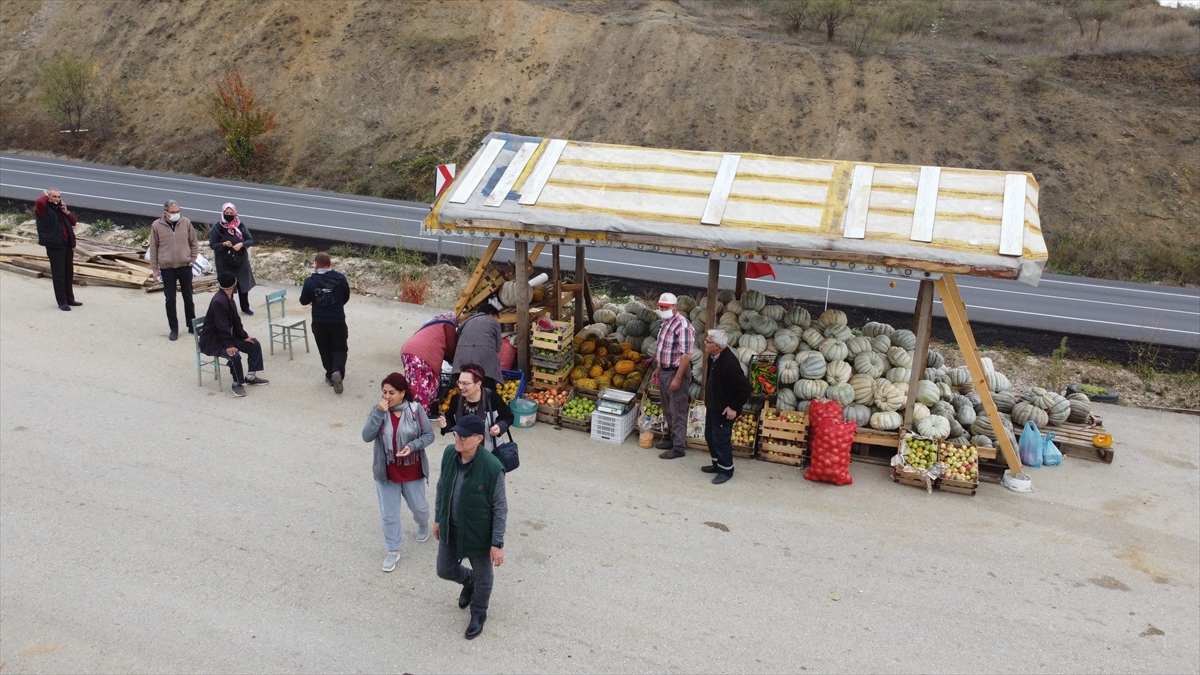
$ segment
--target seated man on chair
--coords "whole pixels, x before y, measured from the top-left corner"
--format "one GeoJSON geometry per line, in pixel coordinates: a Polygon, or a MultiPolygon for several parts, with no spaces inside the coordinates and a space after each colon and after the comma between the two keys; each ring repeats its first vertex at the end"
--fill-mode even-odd
{"type": "Polygon", "coordinates": [[[269,381],[256,375],[264,368],[261,345],[256,339],[248,335],[242,325],[236,302],[232,299],[237,287],[236,276],[231,272],[225,271],[217,275],[220,289],[211,300],[199,338],[200,349],[205,355],[225,357],[228,361],[230,372],[233,381],[232,390],[235,396],[245,397],[245,385],[267,385],[269,381]],[[244,376],[240,352],[245,352],[248,357],[249,374],[244,376]]]}

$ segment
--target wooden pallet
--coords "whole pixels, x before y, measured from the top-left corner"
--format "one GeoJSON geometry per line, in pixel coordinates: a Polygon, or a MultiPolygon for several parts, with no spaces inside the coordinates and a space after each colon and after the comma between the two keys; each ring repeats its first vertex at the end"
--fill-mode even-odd
{"type": "MultiPolygon", "coordinates": [[[[1101,448],[1096,447],[1092,441],[1094,436],[1108,433],[1102,425],[1092,427],[1084,423],[1067,423],[1041,429],[1042,433],[1051,432],[1055,433],[1054,443],[1065,456],[1111,464],[1115,455],[1113,447],[1101,448]]],[[[1014,431],[1019,439],[1021,433],[1024,429],[1018,430],[1014,426],[1014,431]]]]}

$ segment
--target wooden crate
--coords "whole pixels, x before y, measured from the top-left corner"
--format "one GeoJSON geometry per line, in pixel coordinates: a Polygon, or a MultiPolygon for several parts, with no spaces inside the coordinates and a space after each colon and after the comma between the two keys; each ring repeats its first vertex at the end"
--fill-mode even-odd
{"type": "MultiPolygon", "coordinates": [[[[591,413],[583,421],[563,415],[560,410],[559,423],[562,427],[591,434],[591,413]]],[[[586,398],[593,401],[597,401],[597,396],[588,394],[586,390],[575,387],[573,398],[586,398]]],[[[572,399],[568,398],[568,402],[572,399]]]]}
{"type": "Polygon", "coordinates": [[[590,434],[591,428],[591,419],[592,415],[589,413],[583,421],[564,415],[560,414],[559,419],[559,425],[565,428],[583,432],[590,434]]]}
{"type": "Polygon", "coordinates": [[[550,389],[559,389],[569,384],[570,365],[566,365],[560,370],[554,373],[547,373],[534,369],[532,383],[534,388],[543,390],[550,389]]]}
{"type": "Polygon", "coordinates": [[[861,426],[856,432],[851,452],[851,461],[884,466],[890,466],[891,458],[895,455],[899,442],[899,433],[895,431],[883,431],[861,426]]]}
{"type": "MultiPolygon", "coordinates": [[[[943,478],[936,478],[933,483],[932,489],[972,496],[976,494],[979,482],[969,482],[943,478]]],[[[925,481],[916,473],[893,470],[892,475],[893,481],[900,484],[918,488],[924,490],[926,486],[925,481]]]]}
{"type": "MultiPolygon", "coordinates": [[[[539,404],[537,414],[537,421],[556,425],[560,424],[561,407],[554,407],[539,404]]],[[[567,392],[567,400],[574,396],[575,390],[572,386],[567,392]]]]}
{"type": "Polygon", "coordinates": [[[803,415],[803,421],[795,423],[772,419],[766,417],[779,411],[768,406],[764,406],[759,422],[758,435],[758,459],[765,461],[790,465],[800,467],[807,461],[807,415],[803,415]],[[783,442],[800,443],[800,448],[784,444],[783,442]]]}
{"type": "Polygon", "coordinates": [[[464,307],[464,312],[473,310],[479,306],[498,290],[502,286],[505,281],[503,274],[495,266],[489,265],[484,274],[479,280],[475,290],[470,299],[464,307]]]}
{"type": "Polygon", "coordinates": [[[573,326],[568,322],[552,321],[558,330],[554,331],[548,331],[538,328],[536,322],[531,328],[531,348],[550,350],[556,352],[563,352],[569,347],[573,347],[573,326]]]}
{"type": "MultiPolygon", "coordinates": [[[[1092,441],[1094,436],[1108,433],[1102,425],[1090,426],[1085,423],[1068,423],[1041,428],[1042,433],[1051,432],[1055,433],[1054,443],[1065,456],[1111,464],[1114,458],[1114,447],[1100,448],[1096,447],[1092,441]]],[[[1022,429],[1016,429],[1014,424],[1014,431],[1019,440],[1022,429]]]]}

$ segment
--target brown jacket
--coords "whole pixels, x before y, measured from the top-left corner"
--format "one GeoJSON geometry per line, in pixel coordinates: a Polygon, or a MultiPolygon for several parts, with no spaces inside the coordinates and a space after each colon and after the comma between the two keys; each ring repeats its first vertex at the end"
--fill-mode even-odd
{"type": "Polygon", "coordinates": [[[188,218],[181,216],[173,230],[170,223],[163,218],[159,218],[152,223],[149,244],[150,259],[153,272],[157,275],[163,268],[170,269],[188,266],[197,258],[199,246],[193,225],[188,218]]]}

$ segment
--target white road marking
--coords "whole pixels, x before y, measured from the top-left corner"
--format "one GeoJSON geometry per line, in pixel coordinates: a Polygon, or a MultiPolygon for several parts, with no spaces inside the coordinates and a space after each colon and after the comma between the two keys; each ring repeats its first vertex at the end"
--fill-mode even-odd
{"type": "MultiPolygon", "coordinates": [[[[256,198],[249,203],[329,212],[352,215],[367,218],[377,218],[422,223],[424,218],[417,219],[358,212],[289,203],[267,201],[256,198]]],[[[227,199],[229,195],[220,195],[182,190],[168,190],[140,185],[76,177],[68,179],[79,181],[126,187],[135,189],[156,191],[174,195],[179,194],[213,198],[218,200],[227,199]]],[[[10,169],[9,172],[13,173],[56,178],[64,178],[50,174],[10,169]]],[[[197,211],[202,210],[196,207],[182,207],[197,211]]],[[[14,187],[25,187],[7,183],[0,183],[14,187]]]]}
{"type": "MultiPolygon", "coordinates": [[[[352,202],[361,204],[363,200],[359,198],[339,197],[324,193],[299,189],[283,189],[268,187],[250,183],[243,184],[239,183],[230,187],[238,189],[308,197],[317,197],[323,199],[352,202]]],[[[131,175],[140,176],[146,173],[122,170],[106,169],[90,166],[49,162],[13,157],[1,157],[4,162],[21,162],[56,167],[69,167],[73,169],[103,173],[109,173],[127,176],[131,175]]],[[[156,172],[152,177],[156,179],[188,183],[197,183],[205,185],[224,185],[213,180],[181,178],[165,172],[156,172]]],[[[427,209],[427,207],[410,206],[403,204],[398,204],[393,208],[403,208],[417,210],[427,209]]],[[[68,180],[88,180],[65,175],[56,176],[68,180]]]]}

